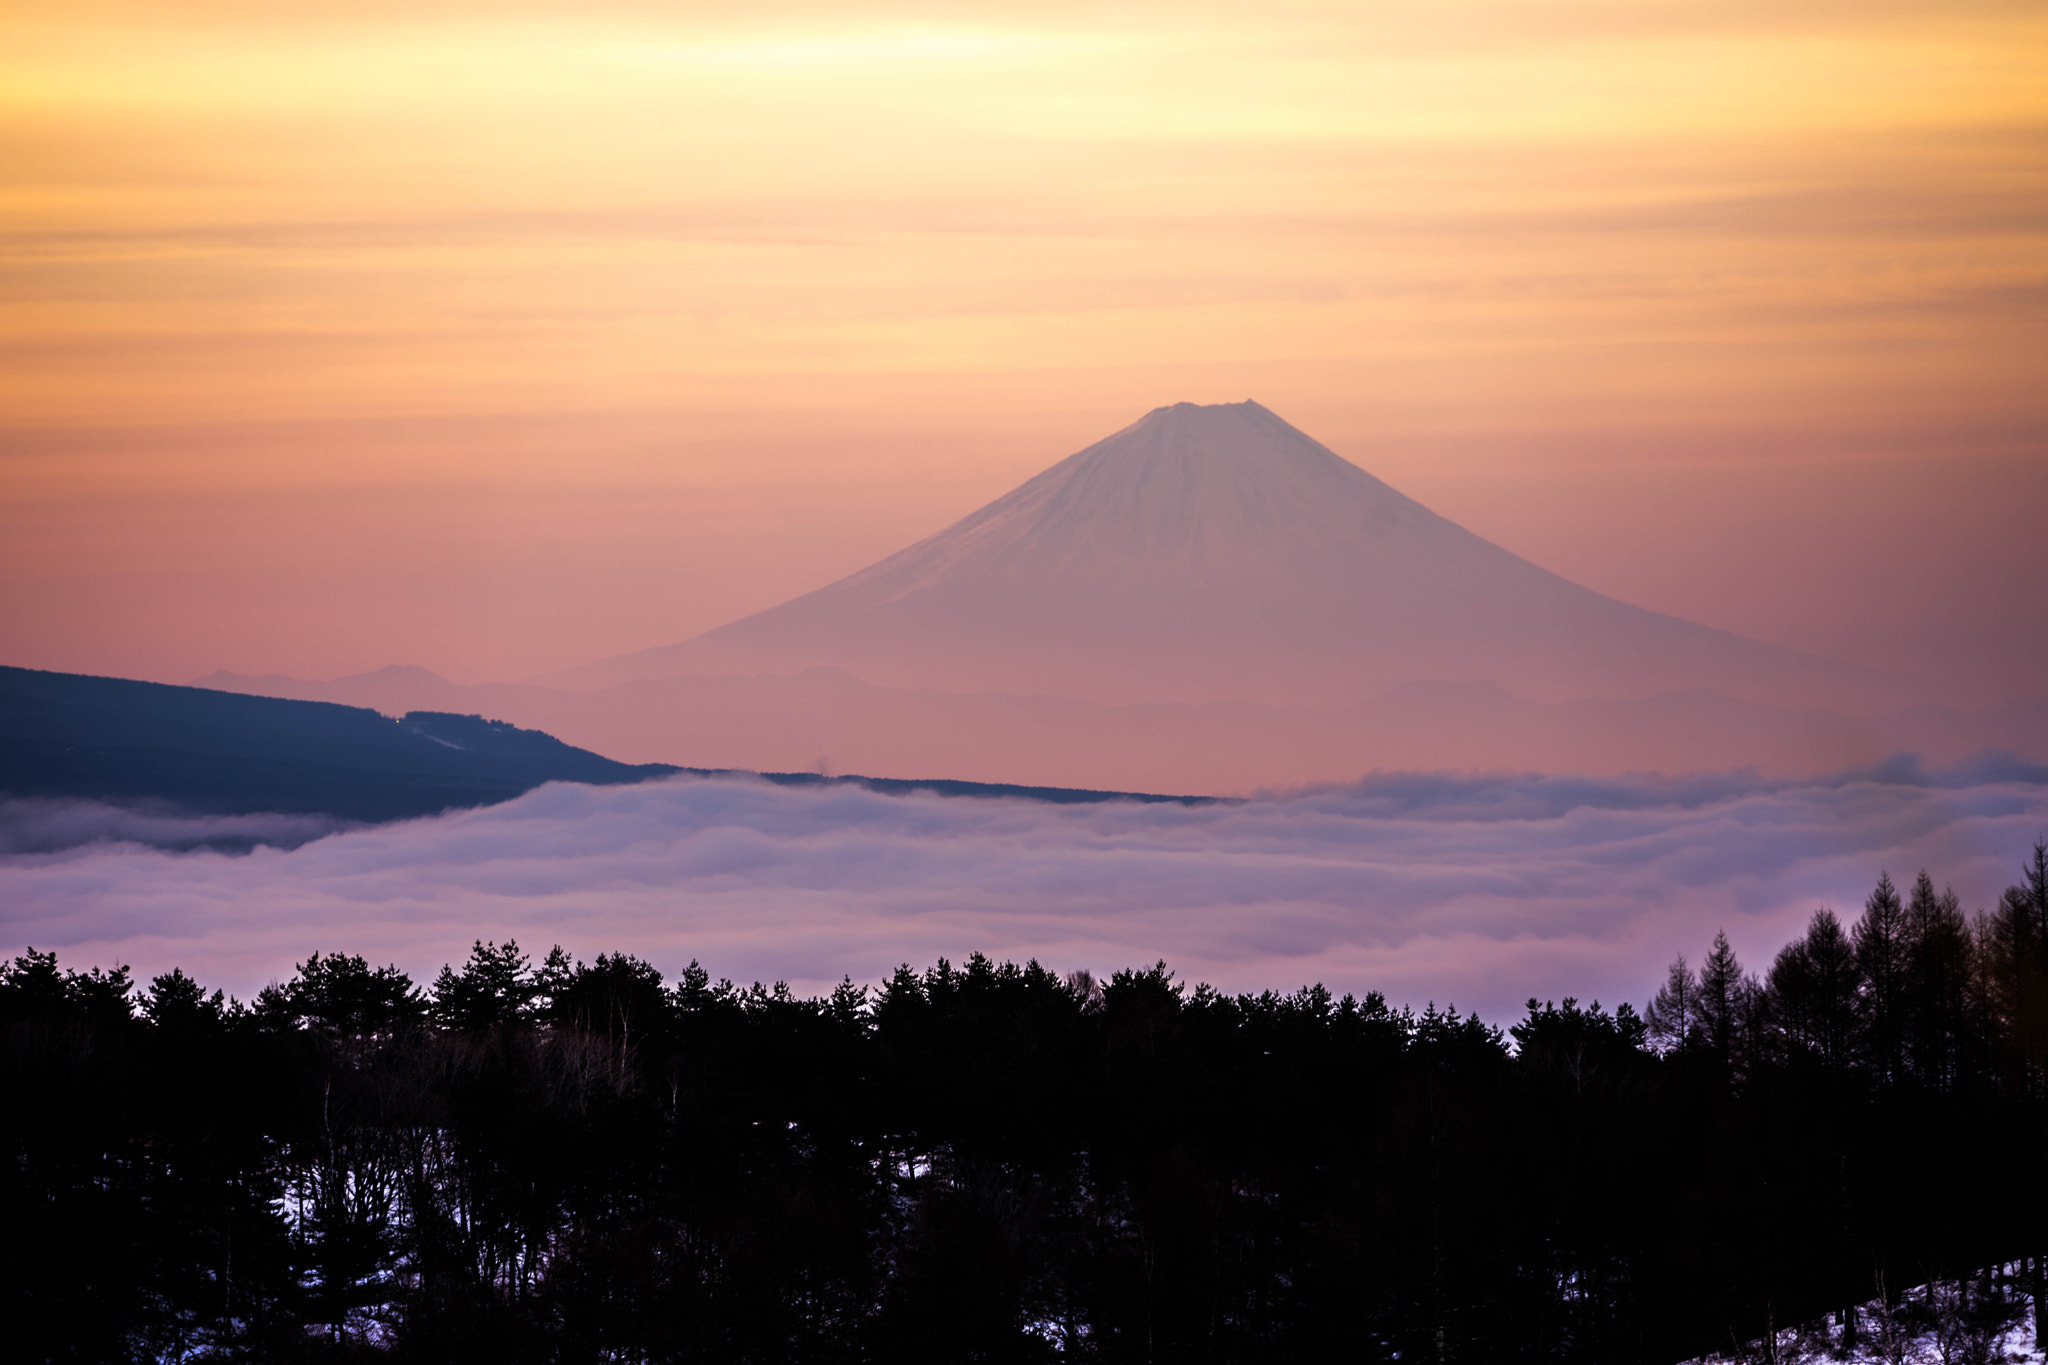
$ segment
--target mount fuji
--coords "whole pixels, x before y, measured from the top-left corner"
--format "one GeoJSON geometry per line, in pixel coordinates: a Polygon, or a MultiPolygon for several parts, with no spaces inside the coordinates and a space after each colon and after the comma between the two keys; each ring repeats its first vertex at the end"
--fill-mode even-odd
{"type": "Polygon", "coordinates": [[[1905,682],[1635,607],[1569,582],[1457,526],[1342,458],[1257,403],[1162,406],[936,534],[840,581],[682,643],[604,661],[545,681],[582,692],[660,678],[840,671],[875,687],[1076,697],[1110,704],[1248,701],[1271,706],[1349,707],[1411,683],[1488,683],[1534,703],[1637,698],[1701,689],[1768,706],[1869,713],[1921,701],[1905,682]]]}

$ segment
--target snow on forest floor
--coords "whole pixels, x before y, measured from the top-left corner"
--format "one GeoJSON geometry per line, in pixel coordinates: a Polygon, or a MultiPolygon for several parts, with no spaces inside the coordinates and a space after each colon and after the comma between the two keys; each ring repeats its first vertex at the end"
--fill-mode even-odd
{"type": "Polygon", "coordinates": [[[1770,1362],[1774,1365],[1818,1365],[1822,1362],[1868,1365],[2043,1365],[2048,1355],[2036,1338],[2033,1302],[2025,1287],[2024,1263],[2012,1262],[1990,1267],[1964,1279],[1934,1281],[1891,1296],[1872,1299],[1854,1309],[1854,1333],[1845,1347],[1842,1316],[1835,1314],[1777,1332],[1774,1352],[1760,1339],[1744,1343],[1740,1351],[1703,1356],[1684,1365],[1770,1362]]]}

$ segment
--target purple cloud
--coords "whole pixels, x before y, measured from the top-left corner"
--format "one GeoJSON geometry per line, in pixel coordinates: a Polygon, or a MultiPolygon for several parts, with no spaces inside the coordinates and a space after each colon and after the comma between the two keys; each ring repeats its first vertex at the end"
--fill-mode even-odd
{"type": "Polygon", "coordinates": [[[321,814],[260,813],[228,816],[194,815],[162,802],[120,806],[85,800],[0,798],[0,856],[52,852],[89,844],[134,843],[175,852],[207,848],[225,852],[245,852],[261,844],[289,848],[356,826],[357,822],[321,814]]]}
{"type": "Polygon", "coordinates": [[[682,779],[614,789],[552,784],[498,807],[327,835],[290,817],[136,817],[99,807],[0,812],[9,856],[0,859],[0,943],[57,950],[70,966],[126,960],[147,974],[174,965],[246,996],[314,949],[353,951],[426,975],[479,938],[517,937],[527,948],[638,952],[672,974],[692,958],[739,980],[786,979],[805,990],[972,951],[1100,970],[1165,958],[1185,975],[1237,990],[1311,982],[1413,1002],[1450,1001],[1505,1020],[1529,994],[1642,1000],[1674,951],[1697,955],[1718,926],[1758,968],[1820,903],[1855,910],[1881,868],[1908,877],[1924,866],[1974,906],[1991,903],[2048,822],[2048,772],[1996,763],[1937,775],[1904,764],[1802,784],[1735,775],[1669,779],[1379,777],[1362,784],[1232,804],[1055,806],[1029,801],[883,796],[858,788],[788,789],[749,779],[682,779]],[[266,819],[291,847],[219,852],[263,835],[266,819]],[[60,822],[101,841],[54,851],[60,822]]]}

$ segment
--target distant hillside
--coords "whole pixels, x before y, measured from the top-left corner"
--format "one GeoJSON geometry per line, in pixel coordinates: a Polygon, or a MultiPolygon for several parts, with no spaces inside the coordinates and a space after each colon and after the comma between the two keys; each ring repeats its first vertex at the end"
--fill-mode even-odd
{"type": "Polygon", "coordinates": [[[563,743],[550,735],[472,716],[416,711],[397,721],[367,709],[330,703],[249,696],[190,687],[0,667],[0,794],[31,797],[78,797],[118,803],[151,800],[205,813],[314,812],[367,821],[405,818],[506,800],[551,780],[604,784],[630,783],[678,771],[664,764],[627,765],[563,743]]]}
{"type": "MultiPolygon", "coordinates": [[[[953,796],[1015,798],[1066,804],[1114,801],[1203,803],[1213,798],[932,778],[907,779],[616,762],[542,732],[476,716],[413,709],[398,720],[357,705],[0,667],[0,798],[77,798],[114,804],[161,803],[182,812],[225,815],[264,812],[323,815],[370,822],[409,818],[505,801],[552,780],[610,786],[670,775],[757,777],[784,786],[857,786],[891,795],[921,792],[953,796]]],[[[258,832],[206,840],[180,828],[164,835],[165,846],[245,847],[274,840],[258,832]]],[[[38,835],[32,846],[65,847],[65,839],[38,835]]],[[[314,837],[307,827],[294,825],[290,839],[314,837]]],[[[422,673],[432,684],[459,694],[452,684],[422,673]]],[[[122,836],[158,843],[145,832],[122,836]]]]}

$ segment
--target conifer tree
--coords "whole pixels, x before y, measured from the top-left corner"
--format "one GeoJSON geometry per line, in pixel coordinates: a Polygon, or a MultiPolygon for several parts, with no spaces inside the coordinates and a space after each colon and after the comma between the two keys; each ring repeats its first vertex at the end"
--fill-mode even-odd
{"type": "Polygon", "coordinates": [[[1698,1013],[1704,1045],[1724,1073],[1733,1071],[1742,1037],[1742,1027],[1749,1005],[1750,985],[1724,931],[1717,931],[1711,949],[1700,970],[1698,978],[1698,1013]]]}
{"type": "Polygon", "coordinates": [[[1860,1011],[1866,1057],[1874,1078],[1882,1085],[1894,1084],[1901,1074],[1902,1024],[1906,945],[1905,908],[1888,874],[1882,874],[1852,935],[1861,986],[1860,1011]]]}
{"type": "Polygon", "coordinates": [[[530,958],[519,950],[516,940],[509,939],[502,945],[475,940],[471,956],[459,974],[445,963],[432,988],[432,1007],[436,1020],[447,1026],[466,1029],[485,1029],[494,1025],[527,1022],[542,986],[530,963],[530,958]]]}
{"type": "Polygon", "coordinates": [[[1903,969],[1900,990],[1907,1053],[1915,1078],[1931,1089],[1944,1090],[1954,1086],[1968,1041],[1967,998],[1973,969],[1973,941],[1954,891],[1937,894],[1931,879],[1924,870],[1917,877],[1903,921],[1903,969]]]}
{"type": "Polygon", "coordinates": [[[1858,981],[1853,950],[1837,916],[1825,906],[1815,912],[1804,937],[1784,947],[1769,973],[1767,989],[1774,1001],[1776,1028],[1782,1036],[1788,1060],[1801,1059],[1832,1075],[1849,1066],[1858,981]]]}
{"type": "Polygon", "coordinates": [[[266,988],[256,997],[256,1016],[270,1027],[319,1029],[338,1037],[367,1038],[385,1036],[422,1022],[427,1004],[407,974],[393,964],[372,970],[364,957],[337,953],[324,955],[316,951],[300,964],[291,981],[266,988]]]}
{"type": "Polygon", "coordinates": [[[208,1029],[219,1026],[229,1010],[223,992],[217,989],[209,997],[197,981],[175,968],[152,979],[150,989],[140,1002],[141,1013],[150,1024],[160,1029],[183,1030],[208,1029]]]}
{"type": "Polygon", "coordinates": [[[1697,1037],[1699,997],[1697,978],[1682,953],[1675,957],[1667,970],[1666,981],[1646,1008],[1644,1017],[1649,1037],[1661,1053],[1684,1052],[1697,1037]]]}

